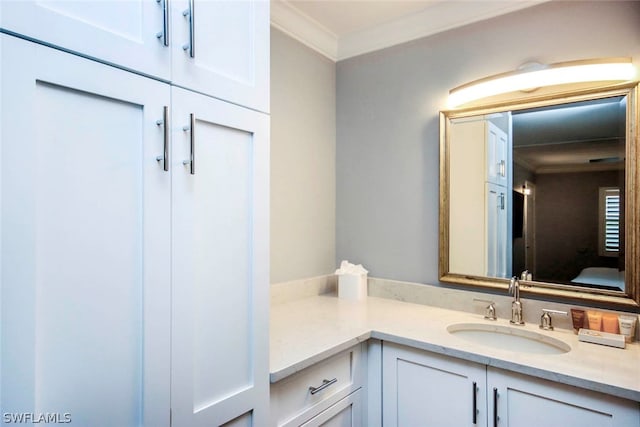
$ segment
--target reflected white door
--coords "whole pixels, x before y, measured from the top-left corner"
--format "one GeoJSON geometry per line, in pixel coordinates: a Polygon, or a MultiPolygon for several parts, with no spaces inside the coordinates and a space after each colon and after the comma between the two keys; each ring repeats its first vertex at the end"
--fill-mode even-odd
{"type": "Polygon", "coordinates": [[[486,186],[486,223],[485,227],[486,245],[486,275],[490,277],[507,277],[507,249],[508,245],[507,228],[507,200],[506,189],[501,186],[487,183],[486,186]]]}
{"type": "Polygon", "coordinates": [[[109,426],[165,426],[169,425],[170,273],[170,176],[155,159],[163,153],[163,127],[156,125],[170,96],[168,85],[2,34],[2,156],[1,163],[2,315],[1,404],[3,413],[67,413],[74,425],[109,426]]]}
{"type": "Polygon", "coordinates": [[[535,202],[536,186],[532,182],[526,181],[525,183],[526,189],[524,203],[524,210],[525,214],[524,219],[524,226],[525,262],[525,266],[533,276],[535,279],[536,275],[536,263],[535,218],[535,202]]]}
{"type": "Polygon", "coordinates": [[[185,90],[173,88],[172,97],[174,108],[172,211],[173,222],[172,401],[173,421],[175,426],[250,425],[265,425],[268,418],[268,242],[268,116],[185,90]]]}
{"type": "Polygon", "coordinates": [[[488,182],[507,187],[508,179],[508,169],[510,166],[508,160],[508,152],[509,144],[507,134],[488,120],[486,123],[486,159],[487,163],[486,168],[488,182]]]}
{"type": "Polygon", "coordinates": [[[171,52],[169,47],[164,44],[165,28],[169,28],[169,11],[164,8],[170,3],[166,0],[128,0],[124,1],[102,0],[85,1],[71,0],[3,0],[0,4],[0,26],[10,31],[56,46],[113,64],[167,80],[170,79],[171,52]]]}

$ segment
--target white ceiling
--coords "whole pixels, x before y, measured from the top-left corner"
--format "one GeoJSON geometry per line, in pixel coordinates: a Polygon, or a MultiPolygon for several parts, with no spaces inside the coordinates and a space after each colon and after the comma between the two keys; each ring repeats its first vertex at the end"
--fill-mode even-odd
{"type": "Polygon", "coordinates": [[[337,61],[423,37],[471,23],[480,21],[545,2],[550,0],[340,0],[271,0],[271,24],[291,36],[331,59],[337,61]]]}

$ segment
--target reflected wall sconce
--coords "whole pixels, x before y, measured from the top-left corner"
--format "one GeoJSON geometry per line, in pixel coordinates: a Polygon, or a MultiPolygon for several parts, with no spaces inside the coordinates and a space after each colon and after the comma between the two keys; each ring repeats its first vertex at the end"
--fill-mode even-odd
{"type": "Polygon", "coordinates": [[[635,68],[630,58],[606,58],[601,59],[573,61],[544,65],[538,64],[534,67],[527,67],[514,71],[500,74],[477,80],[455,88],[449,92],[448,104],[449,108],[455,108],[476,100],[517,91],[531,91],[539,88],[558,85],[603,81],[614,82],[632,81],[637,78],[635,68]]]}

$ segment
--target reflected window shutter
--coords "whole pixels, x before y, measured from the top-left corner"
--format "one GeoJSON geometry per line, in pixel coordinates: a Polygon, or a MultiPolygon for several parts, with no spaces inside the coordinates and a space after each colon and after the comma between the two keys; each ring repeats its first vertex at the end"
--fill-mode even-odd
{"type": "Polygon", "coordinates": [[[598,252],[600,256],[617,256],[620,252],[621,239],[620,236],[620,219],[621,215],[620,208],[620,189],[616,187],[599,187],[599,224],[598,247],[598,252]]]}
{"type": "Polygon", "coordinates": [[[604,243],[605,251],[610,252],[618,252],[620,248],[620,223],[620,198],[618,189],[606,189],[604,199],[604,243]]]}

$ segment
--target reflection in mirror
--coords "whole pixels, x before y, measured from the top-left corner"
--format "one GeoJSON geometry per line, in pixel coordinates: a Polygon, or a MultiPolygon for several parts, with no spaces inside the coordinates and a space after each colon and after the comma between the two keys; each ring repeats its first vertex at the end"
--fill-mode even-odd
{"type": "MultiPolygon", "coordinates": [[[[636,285],[630,285],[629,273],[638,263],[627,256],[638,249],[625,241],[637,242],[636,232],[625,227],[637,223],[625,218],[626,200],[635,203],[637,198],[628,185],[636,183],[636,158],[627,159],[628,153],[638,156],[626,139],[636,140],[635,127],[636,113],[634,89],[605,92],[596,95],[517,104],[501,108],[484,108],[443,113],[443,179],[441,200],[444,209],[442,215],[441,280],[459,283],[497,286],[513,275],[526,278],[531,285],[583,294],[597,294],[623,298],[636,297],[636,285]]],[[[633,205],[630,211],[636,222],[633,205]]]]}
{"type": "Polygon", "coordinates": [[[624,242],[621,226],[624,222],[625,153],[626,96],[608,98],[513,112],[513,210],[513,272],[530,271],[535,279],[543,282],[578,283],[582,285],[620,291],[624,291],[624,242]]]}
{"type": "Polygon", "coordinates": [[[512,234],[509,226],[512,221],[511,210],[512,168],[510,160],[511,156],[511,114],[507,112],[481,116],[473,116],[452,120],[450,127],[450,248],[450,272],[476,276],[501,277],[510,277],[512,273],[512,234]]]}

